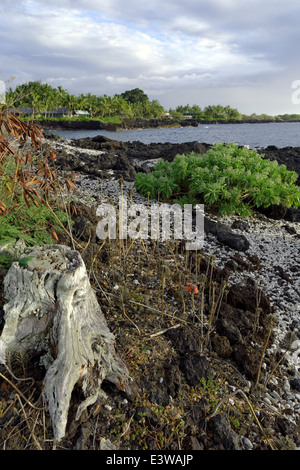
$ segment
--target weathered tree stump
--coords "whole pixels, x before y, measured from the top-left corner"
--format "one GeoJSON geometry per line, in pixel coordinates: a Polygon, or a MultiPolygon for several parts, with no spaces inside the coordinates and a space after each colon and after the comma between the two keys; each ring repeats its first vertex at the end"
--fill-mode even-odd
{"type": "Polygon", "coordinates": [[[5,351],[33,351],[41,353],[41,363],[47,368],[44,380],[43,396],[47,405],[52,422],[55,441],[61,440],[65,435],[72,391],[76,384],[80,386],[84,395],[84,399],[77,409],[76,419],[78,419],[85,408],[99,400],[106,398],[101,386],[104,380],[111,382],[130,396],[129,375],[126,366],[116,353],[114,345],[114,336],[109,330],[94,292],[91,287],[84,263],[79,253],[65,246],[55,245],[47,245],[26,250],[21,257],[30,257],[24,268],[17,261],[12,264],[4,280],[5,295],[7,302],[4,307],[5,315],[5,323],[0,340],[0,362],[5,363],[5,351]]]}

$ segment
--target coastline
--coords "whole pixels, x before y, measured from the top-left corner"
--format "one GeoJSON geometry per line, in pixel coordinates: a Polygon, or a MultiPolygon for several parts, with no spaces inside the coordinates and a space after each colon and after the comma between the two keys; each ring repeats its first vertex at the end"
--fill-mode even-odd
{"type": "Polygon", "coordinates": [[[280,123],[291,123],[300,122],[300,120],[281,121],[252,119],[238,120],[209,120],[187,119],[174,120],[169,118],[155,119],[147,119],[142,118],[138,119],[125,119],[121,122],[123,123],[103,122],[96,120],[80,121],[64,120],[36,120],[32,122],[44,129],[51,130],[67,129],[78,130],[104,130],[112,132],[116,132],[120,130],[149,129],[172,127],[197,127],[203,125],[216,125],[239,124],[257,124],[280,123]]]}

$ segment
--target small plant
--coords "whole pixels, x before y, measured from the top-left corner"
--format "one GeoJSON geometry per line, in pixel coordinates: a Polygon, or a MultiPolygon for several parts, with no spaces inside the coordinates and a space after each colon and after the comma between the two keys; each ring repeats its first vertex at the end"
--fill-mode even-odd
{"type": "MultiPolygon", "coordinates": [[[[56,173],[53,163],[56,157],[51,148],[41,153],[39,150],[43,141],[43,135],[41,130],[33,124],[23,122],[11,112],[7,106],[1,106],[0,111],[0,239],[2,243],[22,238],[28,245],[51,243],[58,240],[57,233],[64,228],[64,222],[69,221],[67,212],[59,208],[57,197],[58,191],[62,192],[62,186],[56,173]],[[31,150],[27,150],[25,145],[28,141],[36,155],[32,155],[31,150]]],[[[63,183],[68,192],[75,188],[72,176],[65,178],[63,183]]]]}
{"type": "Polygon", "coordinates": [[[168,406],[164,407],[157,404],[150,403],[148,400],[142,397],[137,397],[134,406],[138,406],[137,407],[127,422],[124,415],[117,414],[116,418],[110,431],[111,435],[118,440],[119,445],[121,441],[125,446],[135,450],[149,450],[149,441],[152,441],[158,449],[163,450],[169,449],[175,441],[180,449],[182,441],[185,436],[185,429],[186,425],[183,416],[183,410],[173,406],[168,406]]]}
{"type": "Polygon", "coordinates": [[[68,217],[65,211],[59,210],[56,209],[54,214],[46,205],[40,205],[37,207],[34,205],[27,206],[24,202],[20,207],[10,211],[5,215],[0,216],[0,239],[2,244],[10,242],[18,239],[23,240],[28,246],[39,245],[46,243],[53,243],[58,234],[62,231],[60,224],[67,222],[68,217]]]}
{"type": "Polygon", "coordinates": [[[202,203],[218,209],[220,213],[229,215],[235,213],[244,217],[249,216],[254,208],[267,207],[273,204],[282,204],[286,207],[292,206],[296,208],[300,206],[300,188],[293,184],[297,178],[297,173],[287,170],[286,165],[280,165],[275,161],[270,161],[259,155],[255,149],[241,148],[233,143],[227,144],[215,143],[206,154],[201,155],[194,153],[186,155],[177,155],[172,162],[161,160],[156,164],[154,171],[149,174],[137,173],[135,187],[142,195],[178,203],[182,205],[202,203]]]}
{"type": "Polygon", "coordinates": [[[28,263],[32,258],[33,257],[15,258],[14,257],[4,253],[0,253],[0,268],[4,268],[9,269],[13,262],[17,261],[21,267],[26,267],[28,263]]]}

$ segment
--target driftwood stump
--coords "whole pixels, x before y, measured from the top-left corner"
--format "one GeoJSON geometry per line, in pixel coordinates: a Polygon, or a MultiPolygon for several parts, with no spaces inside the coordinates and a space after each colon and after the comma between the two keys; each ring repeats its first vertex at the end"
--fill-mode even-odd
{"type": "Polygon", "coordinates": [[[30,258],[23,268],[18,261],[13,263],[4,280],[5,293],[7,302],[4,307],[5,315],[5,324],[0,340],[0,362],[5,363],[5,351],[41,351],[41,362],[46,368],[44,382],[43,395],[51,417],[55,441],[60,441],[65,435],[72,391],[77,383],[82,389],[85,400],[78,406],[76,420],[86,407],[106,397],[101,387],[103,380],[112,382],[119,389],[130,395],[129,376],[126,366],[117,355],[114,346],[114,336],[109,330],[94,292],[91,287],[84,263],[79,253],[65,246],[55,245],[27,249],[21,257],[30,258]]]}

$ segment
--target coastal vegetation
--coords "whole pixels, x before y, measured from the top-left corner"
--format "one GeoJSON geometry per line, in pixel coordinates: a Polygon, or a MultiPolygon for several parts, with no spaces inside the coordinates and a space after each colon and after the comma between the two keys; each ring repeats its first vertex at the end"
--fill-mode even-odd
{"type": "Polygon", "coordinates": [[[173,109],[166,110],[157,99],[151,100],[143,90],[136,88],[113,96],[84,93],[77,95],[70,93],[61,86],[54,88],[50,84],[39,81],[32,81],[17,86],[14,90],[10,87],[6,94],[6,104],[11,107],[24,110],[21,118],[38,120],[51,119],[57,119],[98,120],[118,123],[127,118],[131,119],[135,118],[158,119],[167,116],[175,120],[180,120],[186,118],[190,118],[200,121],[238,122],[249,121],[269,121],[280,122],[300,120],[300,114],[285,114],[272,116],[264,113],[259,115],[255,113],[249,115],[243,114],[239,110],[228,105],[215,104],[202,107],[198,104],[188,105],[179,105],[173,109]]]}
{"type": "Polygon", "coordinates": [[[54,89],[51,85],[38,82],[31,82],[17,86],[14,91],[10,88],[6,95],[6,101],[8,105],[17,108],[31,108],[30,117],[35,119],[41,117],[47,117],[52,118],[58,116],[57,111],[58,107],[62,110],[62,114],[58,114],[60,118],[69,118],[75,116],[77,110],[86,112],[77,116],[78,118],[91,119],[99,119],[104,120],[108,118],[111,120],[116,117],[129,118],[160,118],[164,113],[164,109],[157,100],[150,101],[147,95],[139,89],[132,90],[119,95],[109,96],[105,94],[101,96],[97,96],[90,93],[77,95],[71,94],[60,86],[54,89]]]}
{"type": "Polygon", "coordinates": [[[53,163],[56,157],[50,147],[41,151],[43,140],[42,132],[33,124],[24,123],[11,113],[8,107],[4,106],[0,110],[0,238],[1,244],[16,240],[22,240],[28,245],[37,245],[55,242],[58,238],[58,234],[63,230],[68,220],[68,212],[58,198],[65,189],[70,190],[75,187],[72,176],[66,177],[65,181],[61,182],[56,173],[53,163]],[[35,153],[26,148],[26,143],[29,139],[32,143],[35,153]]]}
{"type": "Polygon", "coordinates": [[[294,184],[298,176],[296,172],[288,171],[285,165],[280,165],[275,161],[269,161],[257,153],[256,149],[249,149],[245,147],[239,147],[233,143],[229,144],[215,143],[206,154],[201,155],[194,153],[186,155],[177,155],[172,162],[161,160],[156,164],[154,171],[148,174],[138,173],[136,177],[135,186],[138,191],[145,196],[156,197],[162,200],[168,200],[182,204],[192,204],[203,203],[211,207],[216,207],[221,214],[231,215],[235,213],[241,216],[249,216],[254,208],[267,207],[273,204],[282,204],[286,207],[293,207],[298,208],[300,204],[300,188],[294,184]]]}

